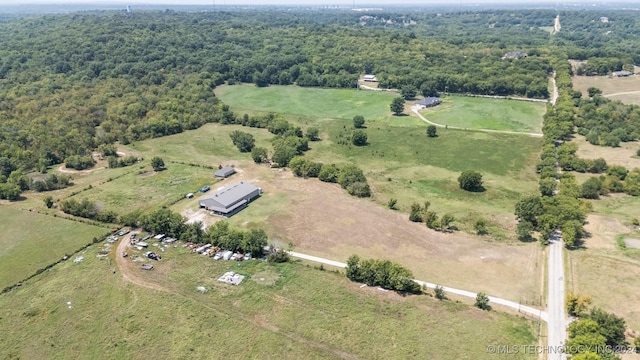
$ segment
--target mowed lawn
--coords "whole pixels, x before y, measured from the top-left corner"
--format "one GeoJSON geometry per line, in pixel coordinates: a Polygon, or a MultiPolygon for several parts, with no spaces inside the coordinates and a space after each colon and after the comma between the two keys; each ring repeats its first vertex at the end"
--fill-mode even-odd
{"type": "Polygon", "coordinates": [[[222,86],[215,89],[215,94],[234,110],[247,109],[252,111],[273,112],[284,114],[324,118],[351,119],[356,115],[361,115],[367,118],[373,118],[381,116],[390,111],[389,106],[394,97],[400,96],[393,93],[360,90],[307,88],[295,86],[272,86],[259,88],[251,84],[242,84],[244,85],[222,86]]]}
{"type": "Polygon", "coordinates": [[[442,99],[442,104],[435,107],[426,109],[420,112],[428,119],[439,124],[472,129],[484,129],[526,132],[541,132],[543,116],[546,111],[546,103],[513,100],[458,96],[447,96],[442,99]]]}
{"type": "MultiPolygon", "coordinates": [[[[164,252],[154,271],[146,272],[135,265],[132,275],[146,282],[161,285],[166,291],[151,290],[126,282],[108,259],[99,260],[96,255],[105,247],[101,244],[87,249],[82,263],[66,262],[35,278],[17,290],[0,296],[2,319],[0,325],[0,357],[34,359],[59,358],[118,358],[137,359],[160,358],[258,358],[297,359],[372,358],[397,359],[415,358],[424,359],[503,359],[508,357],[487,352],[488,345],[535,345],[535,322],[497,312],[482,311],[469,305],[448,301],[442,302],[428,296],[402,296],[350,282],[344,275],[295,264],[271,264],[259,261],[241,262],[214,261],[207,257],[190,254],[179,246],[164,252]],[[247,276],[240,286],[229,286],[215,280],[229,269],[247,276]],[[195,289],[202,285],[209,291],[203,294],[195,289]]],[[[530,359],[535,357],[518,354],[507,358],[530,359]]]]}
{"type": "Polygon", "coordinates": [[[0,206],[0,263],[0,288],[12,285],[37,271],[37,270],[58,260],[66,254],[71,253],[86,244],[92,242],[93,237],[99,237],[110,231],[106,228],[88,225],[69,220],[22,210],[16,207],[17,203],[12,206],[0,206]]]}

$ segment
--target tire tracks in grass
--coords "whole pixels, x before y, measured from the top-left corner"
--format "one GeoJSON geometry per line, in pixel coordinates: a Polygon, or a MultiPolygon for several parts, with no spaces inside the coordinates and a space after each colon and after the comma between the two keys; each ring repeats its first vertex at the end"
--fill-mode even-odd
{"type": "Polygon", "coordinates": [[[283,336],[289,339],[318,349],[331,354],[339,358],[349,360],[359,360],[357,356],[326,344],[308,339],[296,333],[284,330],[277,326],[268,322],[265,318],[258,315],[253,318],[237,313],[227,312],[223,311],[218,308],[208,305],[192,297],[182,293],[170,290],[160,285],[141,279],[131,272],[125,258],[120,255],[126,250],[129,242],[123,238],[119,243],[115,254],[117,266],[121,273],[124,280],[129,283],[145,288],[180,296],[195,303],[228,320],[240,319],[245,322],[283,336]]]}

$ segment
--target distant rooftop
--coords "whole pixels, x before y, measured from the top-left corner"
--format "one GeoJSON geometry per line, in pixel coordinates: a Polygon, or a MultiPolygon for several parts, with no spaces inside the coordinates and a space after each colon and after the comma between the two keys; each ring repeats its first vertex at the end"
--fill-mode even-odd
{"type": "Polygon", "coordinates": [[[223,168],[216,171],[215,170],[214,176],[216,177],[220,177],[225,178],[236,173],[235,167],[227,166],[223,168]]]}

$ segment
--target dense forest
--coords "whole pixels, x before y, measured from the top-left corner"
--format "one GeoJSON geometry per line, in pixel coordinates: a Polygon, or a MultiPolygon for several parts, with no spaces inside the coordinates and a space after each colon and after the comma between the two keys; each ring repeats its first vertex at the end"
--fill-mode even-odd
{"type": "MultiPolygon", "coordinates": [[[[549,10],[521,10],[445,13],[411,12],[406,14],[387,12],[358,13],[348,12],[208,12],[194,13],[167,11],[128,13],[107,11],[24,17],[4,16],[0,25],[0,184],[33,170],[46,171],[48,166],[65,162],[80,168],[92,165],[89,157],[99,146],[119,141],[123,143],[178,133],[210,122],[235,123],[237,117],[213,95],[213,89],[219,84],[243,82],[264,86],[273,84],[352,88],[363,73],[376,73],[381,87],[396,88],[411,86],[426,96],[443,92],[523,96],[537,98],[548,98],[548,79],[559,54],[580,59],[603,59],[589,62],[615,63],[611,71],[636,60],[637,38],[624,35],[638,29],[635,16],[622,13],[605,14],[610,20],[607,24],[599,21],[601,14],[578,12],[562,13],[563,31],[553,36],[541,27],[549,27],[557,13],[549,10]],[[527,57],[505,58],[505,54],[514,51],[527,53],[527,57]],[[591,26],[598,31],[584,31],[591,26]]],[[[16,194],[15,183],[0,192],[16,194]]],[[[585,111],[582,117],[587,125],[589,112],[585,111]]],[[[572,128],[563,130],[563,136],[572,133],[572,128]]],[[[629,128],[627,135],[636,137],[629,128]]]]}

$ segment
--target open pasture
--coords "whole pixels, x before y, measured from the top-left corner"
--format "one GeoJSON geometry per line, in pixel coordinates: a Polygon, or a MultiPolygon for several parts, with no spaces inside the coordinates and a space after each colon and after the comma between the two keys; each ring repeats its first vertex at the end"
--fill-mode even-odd
{"type": "Polygon", "coordinates": [[[48,265],[92,241],[93,237],[99,237],[110,231],[108,228],[89,225],[57,217],[40,214],[19,208],[19,203],[14,206],[0,206],[0,267],[0,289],[12,285],[48,265]]]}
{"type": "Polygon", "coordinates": [[[588,96],[587,89],[591,87],[595,87],[602,90],[604,96],[612,100],[619,100],[626,104],[635,104],[640,105],[640,76],[619,77],[599,76],[573,76],[573,85],[574,89],[580,90],[585,98],[588,96]]]}
{"type": "Polygon", "coordinates": [[[501,130],[525,132],[541,132],[543,116],[546,111],[546,103],[501,99],[494,99],[478,97],[454,96],[442,97],[442,104],[435,107],[422,110],[422,114],[428,119],[440,124],[472,129],[480,129],[501,130]]]}
{"type": "Polygon", "coordinates": [[[274,112],[289,115],[294,115],[320,118],[343,119],[351,119],[356,115],[361,115],[367,118],[377,118],[390,112],[389,105],[394,97],[400,96],[394,93],[362,90],[309,88],[294,86],[272,86],[259,88],[251,84],[221,86],[215,89],[216,95],[220,98],[235,111],[242,115],[241,110],[247,110],[265,112],[274,112]]]}
{"type": "MultiPolygon", "coordinates": [[[[355,163],[363,169],[373,188],[375,200],[382,205],[392,198],[397,199],[401,210],[407,212],[412,202],[432,201],[434,211],[451,212],[459,219],[463,219],[462,228],[469,229],[468,224],[481,214],[485,215],[501,229],[511,229],[514,225],[512,212],[513,206],[519,197],[525,194],[537,192],[537,178],[534,167],[541,144],[541,139],[519,136],[438,129],[438,138],[427,138],[426,133],[426,124],[413,116],[391,116],[388,110],[388,101],[371,103],[367,106],[350,110],[348,116],[332,118],[336,113],[317,113],[306,110],[316,107],[319,97],[325,103],[339,103],[345,92],[377,98],[381,93],[368,91],[317,89],[299,89],[323,95],[304,97],[310,105],[286,109],[285,119],[305,129],[310,126],[317,126],[320,130],[322,141],[310,143],[311,150],[306,153],[307,158],[325,163],[355,163]],[[469,193],[458,189],[457,178],[460,172],[469,169],[477,170],[483,173],[487,191],[482,193],[469,193]],[[368,145],[361,147],[350,145],[347,140],[353,128],[351,117],[357,114],[365,114],[368,145]]],[[[233,92],[242,92],[244,97],[261,99],[263,92],[269,93],[268,97],[285,101],[292,87],[281,87],[258,88],[254,86],[232,87],[217,89],[218,94],[225,103],[238,104],[231,109],[239,114],[248,113],[278,112],[281,107],[257,107],[250,101],[239,101],[233,92]]],[[[469,99],[487,102],[498,101],[493,99],[469,99]]]]}
{"type": "MultiPolygon", "coordinates": [[[[373,354],[386,358],[423,358],[458,359],[471,356],[475,359],[495,359],[497,355],[486,353],[487,345],[518,344],[536,344],[535,324],[524,319],[495,312],[488,312],[451,301],[441,302],[426,296],[401,296],[352,283],[342,275],[293,264],[273,265],[259,261],[237,262],[214,261],[210,258],[191,254],[179,247],[165,252],[153,271],[145,272],[131,261],[131,276],[141,277],[145,282],[158,285],[162,290],[153,290],[124,281],[118,269],[115,275],[108,259],[100,260],[96,257],[103,244],[86,249],[82,263],[66,262],[30,281],[20,289],[0,297],[3,321],[0,325],[0,358],[70,358],[93,357],[144,359],[151,357],[182,358],[185,354],[197,358],[260,358],[351,359],[368,358],[373,354]],[[221,274],[230,270],[245,275],[245,281],[240,286],[231,286],[215,281],[221,274]],[[463,341],[465,346],[452,346],[452,339],[463,341]],[[195,290],[199,285],[209,290],[204,294],[195,290]]],[[[520,355],[520,359],[534,358],[520,355]]]]}

